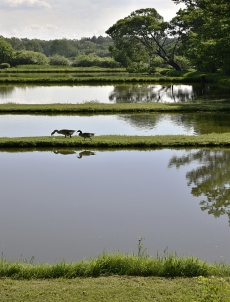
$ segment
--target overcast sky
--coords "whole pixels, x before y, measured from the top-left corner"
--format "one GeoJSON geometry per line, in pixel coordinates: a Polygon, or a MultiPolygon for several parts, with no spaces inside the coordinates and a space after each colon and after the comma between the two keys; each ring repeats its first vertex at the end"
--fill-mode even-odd
{"type": "Polygon", "coordinates": [[[0,0],[0,33],[3,37],[34,38],[49,40],[65,38],[70,39],[80,39],[83,37],[101,36],[106,36],[105,31],[119,20],[127,16],[132,12],[138,9],[145,8],[155,8],[160,15],[167,21],[173,18],[181,6],[175,5],[172,0],[0,0]]]}

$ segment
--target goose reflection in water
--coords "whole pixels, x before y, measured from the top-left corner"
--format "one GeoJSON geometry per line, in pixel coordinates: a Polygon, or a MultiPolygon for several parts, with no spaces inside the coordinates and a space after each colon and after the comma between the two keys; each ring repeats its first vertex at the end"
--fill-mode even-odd
{"type": "Polygon", "coordinates": [[[79,159],[83,157],[83,156],[87,156],[96,155],[95,152],[87,150],[83,150],[85,151],[80,152],[78,156],[77,156],[79,159]]]}
{"type": "Polygon", "coordinates": [[[74,154],[77,152],[73,150],[56,150],[52,152],[56,153],[54,154],[68,155],[74,154]]]}

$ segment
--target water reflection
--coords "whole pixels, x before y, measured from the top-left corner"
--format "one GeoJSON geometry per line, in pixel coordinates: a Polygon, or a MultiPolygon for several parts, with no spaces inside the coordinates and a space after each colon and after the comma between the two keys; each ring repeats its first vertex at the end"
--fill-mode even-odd
{"type": "MultiPolygon", "coordinates": [[[[47,116],[25,115],[0,115],[0,137],[14,137],[37,136],[50,136],[51,130],[64,128],[73,129],[83,129],[87,132],[95,132],[96,136],[105,135],[137,135],[141,136],[156,135],[168,135],[173,134],[177,135],[181,134],[188,135],[196,135],[212,133],[230,133],[230,113],[192,113],[164,114],[152,113],[150,114],[130,114],[108,115],[71,116],[47,116]]],[[[51,137],[51,139],[55,139],[55,137],[51,137]]]]}
{"type": "MultiPolygon", "coordinates": [[[[230,154],[228,150],[216,150],[213,154],[208,150],[173,150],[167,149],[146,151],[130,150],[111,151],[105,150],[77,150],[54,149],[41,152],[37,150],[25,152],[0,152],[0,189],[1,193],[0,206],[0,253],[4,254],[7,259],[17,259],[21,256],[28,259],[34,256],[38,261],[52,263],[58,260],[74,261],[92,256],[96,256],[104,250],[108,252],[114,252],[137,253],[137,237],[146,237],[145,244],[148,248],[150,255],[162,254],[167,246],[169,251],[176,251],[178,255],[194,255],[211,262],[223,260],[230,261],[229,251],[230,247],[229,227],[224,214],[215,219],[205,211],[201,211],[199,206],[200,196],[191,193],[184,176],[200,167],[199,162],[214,168],[210,172],[200,173],[203,177],[197,177],[197,182],[201,184],[208,178],[210,173],[215,180],[216,167],[220,169],[216,182],[208,182],[211,188],[220,182],[226,185],[229,180],[227,170],[230,154]],[[84,151],[95,152],[97,156],[88,156],[86,160],[78,160],[78,156],[84,151]],[[177,163],[176,158],[179,162],[179,169],[169,169],[168,165],[173,168],[177,163]],[[226,177],[225,182],[221,177],[221,173],[226,177]],[[189,162],[181,166],[180,161],[189,162]],[[189,158],[199,159],[198,163],[189,158]]],[[[201,191],[209,194],[209,189],[201,191]]],[[[220,207],[228,211],[224,205],[220,207]]]]}
{"type": "Polygon", "coordinates": [[[63,150],[58,150],[52,151],[56,154],[67,155],[71,155],[76,153],[76,151],[67,149],[61,149],[63,150]]]}
{"type": "Polygon", "coordinates": [[[153,102],[165,102],[169,103],[180,102],[192,102],[198,100],[200,97],[205,98],[215,98],[215,100],[222,99],[229,96],[230,92],[230,88],[214,86],[210,84],[203,85],[199,84],[127,84],[115,84],[113,85],[48,85],[0,85],[0,103],[7,103],[38,104],[69,103],[74,104],[95,101],[101,103],[130,103],[153,102]]]}
{"type": "Polygon", "coordinates": [[[109,99],[115,103],[119,103],[128,102],[132,103],[153,102],[182,102],[193,101],[195,98],[195,93],[192,85],[137,85],[129,86],[125,85],[123,86],[115,86],[113,92],[109,95],[109,99]]]}
{"type": "Polygon", "coordinates": [[[113,90],[109,96],[109,100],[115,103],[125,103],[123,102],[132,103],[153,102],[164,103],[187,102],[192,102],[197,100],[201,97],[213,98],[213,97],[217,98],[229,96],[230,90],[229,88],[222,88],[208,84],[192,84],[188,85],[180,84],[160,84],[150,85],[142,84],[140,85],[134,85],[130,86],[126,85],[120,85],[114,86],[113,90]]]}
{"type": "Polygon", "coordinates": [[[180,156],[173,156],[169,162],[169,167],[176,167],[177,170],[183,166],[189,166],[195,163],[196,167],[186,172],[186,177],[188,186],[192,186],[191,192],[193,196],[205,198],[200,201],[200,206],[202,211],[206,211],[216,218],[227,214],[229,224],[230,226],[230,172],[229,168],[230,164],[230,150],[194,150],[192,151],[186,151],[184,155],[180,156]]]}
{"type": "Polygon", "coordinates": [[[83,157],[94,155],[96,155],[96,153],[92,151],[88,150],[83,150],[85,151],[80,152],[78,156],[79,160],[80,159],[83,157]]]}
{"type": "MultiPolygon", "coordinates": [[[[78,116],[46,116],[24,115],[0,115],[0,137],[14,137],[37,136],[50,136],[51,131],[54,129],[61,129],[65,128],[70,129],[84,129],[84,132],[94,132],[96,136],[105,135],[149,135],[180,134],[191,135],[195,134],[192,120],[185,121],[187,120],[181,114],[177,115],[163,114],[131,114],[127,115],[100,115],[78,116]]],[[[55,137],[50,137],[50,139],[55,139],[55,137]]]]}

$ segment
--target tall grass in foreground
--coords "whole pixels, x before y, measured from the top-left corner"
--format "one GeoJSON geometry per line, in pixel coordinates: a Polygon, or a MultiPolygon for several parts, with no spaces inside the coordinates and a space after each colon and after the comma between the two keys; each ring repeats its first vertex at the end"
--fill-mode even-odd
{"type": "Polygon", "coordinates": [[[30,263],[24,263],[8,261],[4,259],[0,259],[0,278],[7,277],[15,279],[36,279],[40,278],[44,279],[57,278],[96,277],[114,275],[139,276],[178,277],[215,276],[220,276],[225,277],[230,276],[230,266],[226,264],[209,264],[194,257],[178,257],[174,254],[165,255],[164,257],[140,257],[135,255],[115,254],[109,254],[103,253],[97,257],[72,263],[60,262],[53,265],[45,264],[40,264],[34,265],[30,263]]]}

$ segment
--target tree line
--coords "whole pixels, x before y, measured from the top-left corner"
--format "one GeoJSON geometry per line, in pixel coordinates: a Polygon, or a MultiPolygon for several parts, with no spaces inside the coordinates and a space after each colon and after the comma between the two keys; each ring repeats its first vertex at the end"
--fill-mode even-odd
{"type": "Polygon", "coordinates": [[[177,4],[181,3],[185,4],[185,8],[178,11],[175,18],[168,22],[164,22],[163,17],[153,8],[137,10],[125,18],[118,21],[105,32],[113,39],[114,43],[110,48],[114,58],[129,69],[145,69],[147,65],[150,69],[156,67],[156,62],[160,61],[170,66],[176,70],[181,70],[193,65],[198,71],[215,72],[220,71],[226,74],[230,74],[230,0],[171,0],[177,4]]]}
{"type": "Polygon", "coordinates": [[[83,66],[118,67],[122,66],[131,72],[143,72],[154,73],[156,67],[170,67],[178,71],[192,67],[199,71],[212,72],[220,72],[230,75],[230,0],[171,0],[176,4],[183,3],[185,8],[179,10],[174,18],[170,22],[165,22],[162,16],[153,8],[140,9],[133,12],[128,16],[119,20],[106,31],[107,37],[101,37],[83,38],[79,40],[69,40],[65,39],[45,41],[36,39],[0,38],[0,63],[10,63],[14,65],[23,64],[41,64],[47,62],[54,65],[64,65],[83,66]]]}
{"type": "Polygon", "coordinates": [[[114,68],[120,67],[120,63],[116,62],[111,56],[108,47],[114,43],[110,37],[94,36],[91,38],[84,38],[72,40],[66,39],[45,40],[22,38],[22,39],[14,37],[6,38],[0,35],[0,64],[3,63],[3,67],[12,66],[32,64],[47,65],[46,64],[64,66],[79,66],[84,67],[93,66],[114,68]]]}

